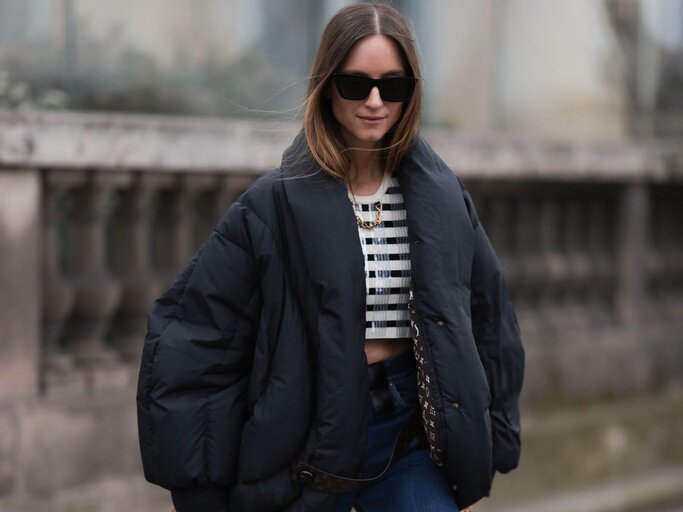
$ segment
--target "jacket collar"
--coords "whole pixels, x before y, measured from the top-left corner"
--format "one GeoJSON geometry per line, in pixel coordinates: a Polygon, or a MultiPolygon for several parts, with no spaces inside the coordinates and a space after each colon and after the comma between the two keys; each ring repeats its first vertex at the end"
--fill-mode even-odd
{"type": "MultiPolygon", "coordinates": [[[[357,230],[355,215],[348,199],[346,185],[343,181],[328,174],[318,165],[307,146],[302,129],[283,155],[281,168],[285,177],[288,199],[308,239],[312,237],[310,249],[318,257],[330,262],[332,268],[340,270],[330,277],[342,280],[363,276],[364,261],[357,230]],[[351,251],[340,251],[339,247],[355,248],[351,251]],[[342,269],[347,273],[341,274],[342,269]]],[[[444,206],[452,203],[453,188],[449,187],[444,179],[444,170],[452,180],[452,172],[427,143],[420,136],[411,150],[407,153],[394,173],[400,185],[408,220],[408,231],[411,242],[416,240],[427,242],[435,247],[439,246],[438,236],[453,229],[448,224],[449,213],[444,206]]]]}

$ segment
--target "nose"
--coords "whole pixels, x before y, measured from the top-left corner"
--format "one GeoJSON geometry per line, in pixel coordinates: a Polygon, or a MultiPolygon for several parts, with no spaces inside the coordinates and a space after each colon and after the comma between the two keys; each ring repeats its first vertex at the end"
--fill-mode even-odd
{"type": "Polygon", "coordinates": [[[374,86],[371,90],[366,100],[366,105],[371,106],[377,107],[382,105],[382,101],[378,87],[374,86]]]}

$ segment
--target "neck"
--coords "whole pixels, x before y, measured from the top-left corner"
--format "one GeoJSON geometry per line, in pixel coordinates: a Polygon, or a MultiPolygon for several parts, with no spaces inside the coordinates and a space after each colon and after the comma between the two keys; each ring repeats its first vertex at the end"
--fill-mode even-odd
{"type": "Polygon", "coordinates": [[[383,176],[383,171],[380,166],[379,156],[377,152],[359,151],[352,151],[352,158],[354,166],[357,172],[352,182],[360,184],[370,183],[374,183],[381,180],[383,176]]]}

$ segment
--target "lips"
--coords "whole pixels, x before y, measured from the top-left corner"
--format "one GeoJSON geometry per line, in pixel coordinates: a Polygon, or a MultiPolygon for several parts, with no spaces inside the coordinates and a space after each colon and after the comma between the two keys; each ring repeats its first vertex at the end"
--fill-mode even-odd
{"type": "Polygon", "coordinates": [[[383,117],[362,116],[357,116],[360,118],[366,120],[373,121],[377,121],[383,119],[383,117]]]}

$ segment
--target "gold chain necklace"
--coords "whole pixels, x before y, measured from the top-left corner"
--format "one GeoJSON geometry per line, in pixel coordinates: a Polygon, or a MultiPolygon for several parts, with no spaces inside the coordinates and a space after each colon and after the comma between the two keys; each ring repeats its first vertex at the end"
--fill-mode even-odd
{"type": "MultiPolygon", "coordinates": [[[[375,216],[374,221],[370,222],[365,221],[358,215],[356,207],[362,204],[356,202],[355,194],[353,191],[352,187],[349,187],[353,196],[354,212],[357,222],[359,226],[365,229],[372,229],[377,226],[381,223],[382,205],[381,199],[375,203],[375,216]]],[[[384,183],[385,176],[383,176],[383,179],[380,185],[381,188],[384,183]]]]}
{"type": "MultiPolygon", "coordinates": [[[[356,212],[355,215],[357,222],[362,228],[367,229],[372,229],[381,223],[382,204],[379,200],[375,205],[375,217],[374,221],[370,222],[364,221],[356,212]]],[[[359,204],[354,202],[354,206],[359,204]]],[[[354,197],[355,200],[355,194],[354,197]]]]}

